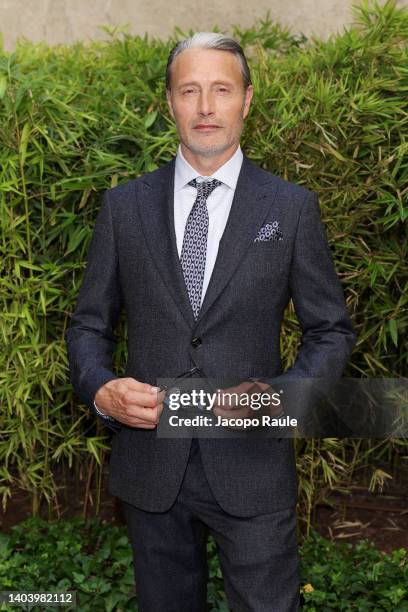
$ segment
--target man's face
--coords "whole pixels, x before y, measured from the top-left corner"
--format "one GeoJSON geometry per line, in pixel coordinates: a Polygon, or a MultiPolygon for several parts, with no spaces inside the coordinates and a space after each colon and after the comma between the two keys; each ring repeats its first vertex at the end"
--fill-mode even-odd
{"type": "Polygon", "coordinates": [[[171,90],[166,93],[171,115],[175,120],[181,143],[195,155],[209,158],[234,149],[238,146],[243,126],[243,121],[248,113],[253,91],[252,85],[244,90],[240,61],[232,52],[210,49],[190,48],[183,51],[175,59],[171,68],[171,90]]]}

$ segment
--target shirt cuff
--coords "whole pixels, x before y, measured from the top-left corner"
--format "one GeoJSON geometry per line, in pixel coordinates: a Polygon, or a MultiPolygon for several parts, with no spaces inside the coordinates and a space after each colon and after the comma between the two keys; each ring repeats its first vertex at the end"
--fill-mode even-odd
{"type": "Polygon", "coordinates": [[[94,403],[94,407],[98,415],[105,419],[113,421],[115,420],[114,418],[110,416],[105,414],[99,410],[94,400],[93,405],[94,403]]]}

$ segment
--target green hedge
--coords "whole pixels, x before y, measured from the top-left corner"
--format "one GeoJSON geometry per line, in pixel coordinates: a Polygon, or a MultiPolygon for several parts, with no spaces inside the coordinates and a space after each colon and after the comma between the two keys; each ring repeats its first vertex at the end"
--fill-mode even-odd
{"type": "MultiPolygon", "coordinates": [[[[0,387],[2,411],[0,417],[0,492],[4,505],[16,485],[32,493],[34,514],[43,498],[53,507],[56,485],[53,471],[57,463],[67,470],[73,469],[100,493],[103,460],[109,446],[106,432],[71,395],[63,335],[73,309],[85,263],[87,248],[103,190],[160,166],[176,154],[176,129],[168,114],[164,94],[164,74],[168,51],[182,32],[166,42],[112,30],[109,41],[53,47],[21,41],[14,53],[0,52],[0,210],[1,238],[0,387]]],[[[408,312],[408,262],[406,226],[408,211],[408,71],[407,67],[408,13],[389,1],[383,6],[364,3],[355,12],[355,25],[326,41],[294,36],[266,18],[251,29],[234,31],[249,56],[256,93],[243,138],[243,149],[249,157],[267,170],[317,191],[336,264],[359,340],[346,374],[359,377],[408,376],[407,342],[408,312]]],[[[309,526],[312,506],[332,486],[348,483],[359,465],[368,465],[367,477],[373,489],[385,481],[383,461],[397,478],[400,459],[407,450],[407,441],[310,440],[297,442],[301,493],[309,526]]],[[[293,362],[300,337],[293,309],[289,306],[282,344],[285,366],[293,362]]],[[[126,325],[121,320],[117,365],[126,357],[126,325]]]]}

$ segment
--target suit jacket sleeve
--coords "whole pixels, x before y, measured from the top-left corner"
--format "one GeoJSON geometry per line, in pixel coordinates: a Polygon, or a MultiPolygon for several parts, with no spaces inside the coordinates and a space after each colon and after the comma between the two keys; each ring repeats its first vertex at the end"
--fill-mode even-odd
{"type": "MultiPolygon", "coordinates": [[[[94,399],[97,390],[105,383],[118,377],[113,371],[112,358],[116,343],[114,331],[119,318],[122,302],[118,271],[118,260],[108,192],[106,191],[102,198],[102,204],[98,214],[88,252],[88,261],[79,293],[76,308],[65,336],[67,347],[71,382],[78,397],[95,412],[94,399]]],[[[117,421],[111,418],[110,422],[117,421]]]]}
{"type": "Polygon", "coordinates": [[[302,330],[301,344],[294,365],[284,373],[272,379],[263,379],[275,388],[283,391],[283,407],[289,409],[292,414],[304,415],[306,423],[315,400],[324,395],[325,391],[329,390],[332,382],[340,378],[349,358],[356,340],[356,336],[347,312],[342,287],[335,270],[324,226],[320,218],[320,210],[316,194],[310,193],[303,203],[300,213],[289,275],[289,287],[296,314],[302,330]]]}
{"type": "Polygon", "coordinates": [[[290,271],[289,283],[292,300],[302,331],[301,345],[294,366],[285,374],[291,378],[316,377],[340,377],[351,354],[356,338],[350,319],[347,313],[343,290],[335,270],[324,226],[320,218],[320,210],[316,194],[312,193],[304,202],[299,218],[290,271]]]}

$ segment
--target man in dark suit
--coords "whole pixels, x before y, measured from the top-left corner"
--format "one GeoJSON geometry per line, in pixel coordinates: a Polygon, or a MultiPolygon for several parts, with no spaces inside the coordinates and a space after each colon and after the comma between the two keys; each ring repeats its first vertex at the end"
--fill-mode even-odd
{"type": "MultiPolygon", "coordinates": [[[[235,612],[293,612],[299,608],[299,566],[296,532],[297,479],[293,442],[290,438],[249,439],[171,438],[157,436],[157,425],[163,409],[163,393],[157,389],[157,380],[196,371],[208,377],[233,377],[242,381],[261,380],[256,388],[267,389],[270,379],[340,377],[356,338],[346,311],[342,289],[335,272],[315,193],[262,170],[242,154],[239,144],[244,121],[254,92],[245,56],[238,43],[219,34],[199,33],[175,46],[169,57],[166,79],[168,105],[178,129],[180,144],[176,158],[155,171],[106,191],[97,217],[77,306],[66,336],[72,382],[77,395],[113,429],[109,490],[122,501],[133,551],[140,612],[200,612],[206,609],[206,536],[211,533],[217,542],[228,603],[235,612]],[[283,313],[291,297],[302,329],[302,343],[294,366],[283,374],[280,358],[280,329],[283,313]],[[115,346],[114,328],[124,307],[128,326],[128,359],[124,378],[120,378],[112,371],[112,356],[115,346]]],[[[224,414],[228,407],[217,407],[224,414]]]]}

